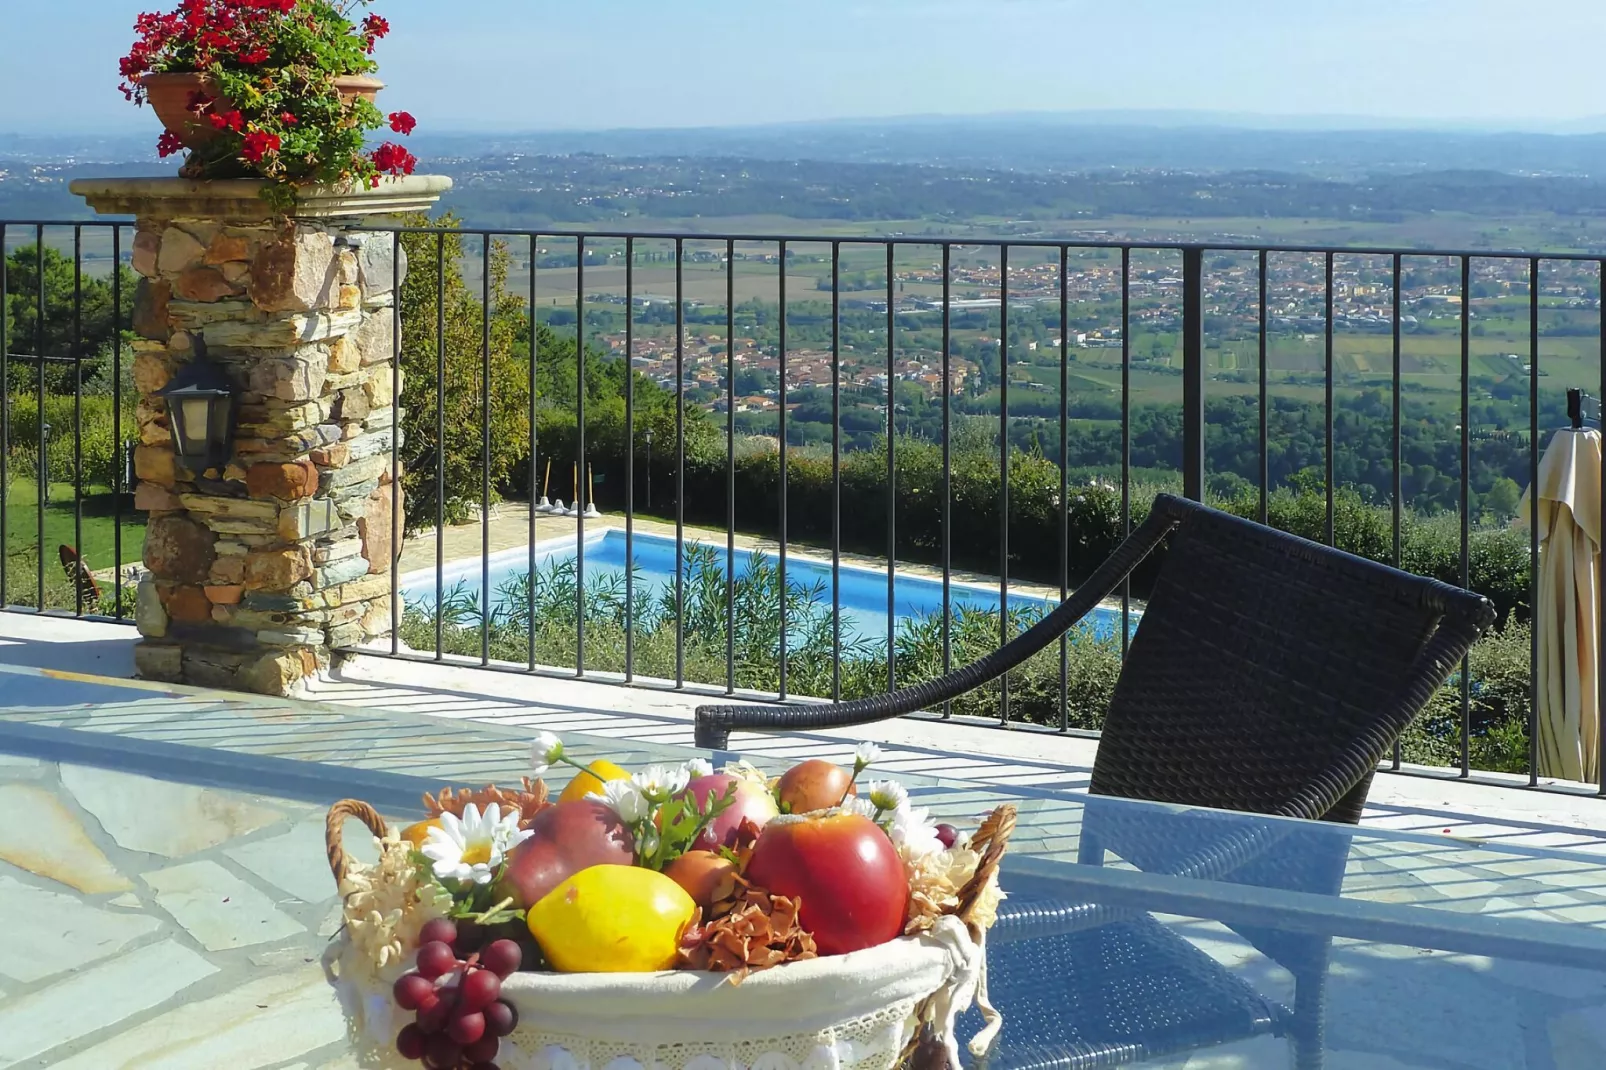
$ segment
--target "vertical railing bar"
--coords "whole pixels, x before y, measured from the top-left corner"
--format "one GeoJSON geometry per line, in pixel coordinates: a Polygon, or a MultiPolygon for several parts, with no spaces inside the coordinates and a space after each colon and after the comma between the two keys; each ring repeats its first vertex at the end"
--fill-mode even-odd
{"type": "MultiPolygon", "coordinates": [[[[1392,499],[1391,516],[1392,553],[1391,564],[1398,569],[1401,564],[1403,493],[1401,466],[1401,421],[1402,415],[1401,382],[1402,350],[1401,342],[1402,276],[1402,256],[1396,252],[1392,261],[1392,275],[1393,297],[1391,312],[1392,344],[1392,449],[1391,464],[1392,499]]],[[[1403,750],[1401,742],[1397,738],[1393,747],[1392,769],[1398,770],[1402,767],[1403,750]]]]}
{"type": "Polygon", "coordinates": [[[1263,248],[1258,255],[1258,340],[1259,360],[1258,365],[1259,465],[1259,522],[1264,525],[1269,520],[1269,447],[1268,390],[1269,380],[1267,363],[1268,353],[1268,317],[1267,296],[1268,252],[1263,248]]]}
{"type": "Polygon", "coordinates": [[[887,616],[887,693],[896,691],[895,624],[896,521],[896,445],[895,288],[895,246],[889,242],[886,248],[886,288],[887,308],[886,312],[887,434],[886,498],[887,544],[887,586],[886,590],[887,616]]]}
{"type": "Polygon", "coordinates": [[[1334,253],[1327,252],[1324,259],[1325,286],[1324,291],[1324,431],[1325,541],[1330,546],[1335,545],[1335,534],[1334,381],[1334,253]]]}
{"type": "Polygon", "coordinates": [[[1530,787],[1538,785],[1538,699],[1539,631],[1538,608],[1539,540],[1538,536],[1539,466],[1539,371],[1540,315],[1539,309],[1540,259],[1535,257],[1530,259],[1530,311],[1529,401],[1530,433],[1529,466],[1529,567],[1530,647],[1528,733],[1528,771],[1530,787]]]}
{"type": "Polygon", "coordinates": [[[8,310],[9,306],[9,262],[6,255],[7,226],[0,221],[0,607],[11,605],[7,564],[9,557],[9,512],[8,508],[10,429],[8,310]]]}
{"type": "MultiPolygon", "coordinates": [[[[1068,246],[1060,246],[1059,251],[1058,279],[1060,382],[1059,417],[1059,556],[1060,601],[1063,605],[1069,594],[1068,439],[1069,380],[1068,303],[1068,246]]],[[[1061,635],[1059,643],[1059,729],[1063,732],[1069,730],[1068,685],[1068,659],[1069,641],[1067,635],[1061,635]]]]}
{"type": "MultiPolygon", "coordinates": [[[[1131,246],[1126,246],[1121,249],[1121,335],[1122,341],[1121,364],[1121,507],[1123,538],[1130,537],[1132,525],[1131,506],[1131,393],[1130,382],[1131,360],[1130,274],[1131,246]]],[[[1131,581],[1129,575],[1122,580],[1120,644],[1123,666],[1129,649],[1131,634],[1131,581]]]]}
{"type": "MultiPolygon", "coordinates": [[[[952,243],[945,240],[942,244],[942,502],[942,642],[944,676],[952,671],[952,608],[951,604],[952,522],[951,435],[951,265],[952,243]]],[[[944,699],[942,716],[946,719],[952,716],[952,699],[944,699]]]]}
{"type": "Polygon", "coordinates": [[[584,253],[586,240],[583,235],[576,238],[576,323],[575,346],[576,376],[576,469],[573,508],[576,512],[576,678],[584,678],[585,670],[585,512],[591,505],[588,490],[590,483],[586,454],[585,399],[586,392],[584,334],[584,253]]]}
{"type": "MultiPolygon", "coordinates": [[[[999,358],[1000,374],[999,415],[1000,455],[1000,536],[999,559],[1000,623],[999,643],[1001,648],[1009,642],[1008,574],[1009,534],[1009,470],[1010,448],[1008,411],[1009,355],[1009,286],[1008,245],[1003,243],[1000,247],[1000,319],[999,358]]],[[[1007,672],[1000,677],[1000,726],[1007,728],[1009,724],[1010,701],[1009,676],[1007,672]]]]}
{"type": "Polygon", "coordinates": [[[7,563],[9,558],[9,479],[10,423],[8,311],[9,307],[9,262],[7,256],[7,225],[0,221],[0,607],[11,605],[7,563]]]}
{"type": "Polygon", "coordinates": [[[539,480],[538,405],[538,362],[539,352],[538,275],[539,237],[532,233],[528,238],[530,274],[529,285],[529,322],[530,346],[527,371],[529,432],[530,436],[529,509],[527,524],[526,640],[527,650],[527,668],[533,672],[536,666],[536,652],[535,648],[537,511],[539,480]]]}
{"type": "Polygon", "coordinates": [[[1205,502],[1205,454],[1204,385],[1205,381],[1204,314],[1204,249],[1196,245],[1181,248],[1183,297],[1182,304],[1182,468],[1184,497],[1200,502],[1205,502]]]}
{"type": "MultiPolygon", "coordinates": [[[[393,340],[391,368],[391,510],[387,570],[390,581],[390,652],[394,657],[400,650],[400,621],[399,562],[403,533],[401,490],[402,475],[399,458],[403,427],[401,395],[402,325],[401,320],[402,286],[401,263],[403,252],[401,231],[392,231],[392,246],[392,320],[391,324],[393,340]]],[[[370,236],[370,240],[383,240],[377,236],[370,236]]]]}
{"type": "Polygon", "coordinates": [[[633,331],[633,291],[634,239],[627,236],[625,246],[625,283],[626,287],[625,316],[625,409],[627,440],[625,455],[625,658],[625,682],[630,683],[634,678],[634,567],[634,399],[635,387],[633,331]]]}
{"type": "Polygon", "coordinates": [[[437,297],[436,310],[436,365],[437,385],[435,393],[436,421],[435,441],[437,454],[435,500],[436,553],[435,618],[435,661],[443,659],[444,593],[444,541],[445,537],[444,510],[446,451],[444,418],[445,368],[445,289],[444,282],[445,260],[445,232],[437,231],[436,268],[437,297]]]}
{"type": "Polygon", "coordinates": [[[46,361],[45,332],[46,312],[44,246],[44,226],[36,227],[36,250],[37,299],[35,337],[37,361],[36,380],[36,404],[38,451],[36,470],[37,527],[36,560],[37,598],[36,606],[42,612],[46,607],[44,571],[45,543],[45,523],[49,475],[45,404],[46,385],[45,378],[46,361]]]}
{"type": "Polygon", "coordinates": [[[683,687],[685,682],[684,640],[685,546],[684,468],[685,398],[684,357],[685,309],[683,285],[684,239],[676,237],[675,242],[675,287],[676,453],[676,510],[675,611],[676,621],[675,644],[675,682],[677,687],[683,687]]]}
{"type": "Polygon", "coordinates": [[[481,437],[481,617],[480,628],[481,650],[480,659],[482,666],[489,663],[490,622],[492,618],[489,573],[490,531],[490,457],[491,453],[490,372],[490,327],[491,305],[490,291],[491,259],[491,238],[489,232],[482,232],[482,280],[481,395],[480,399],[481,437]]]}
{"type": "Polygon", "coordinates": [[[787,577],[788,524],[788,495],[787,386],[787,241],[778,242],[779,258],[779,323],[778,365],[779,371],[778,409],[779,469],[779,540],[778,569],[780,621],[778,663],[778,695],[783,700],[787,697],[789,649],[788,614],[789,591],[787,577]]]}
{"type": "Polygon", "coordinates": [[[726,287],[727,330],[727,402],[726,415],[727,449],[726,487],[727,497],[726,568],[725,610],[726,614],[726,691],[729,695],[735,691],[735,561],[736,497],[734,450],[735,427],[735,380],[734,334],[735,328],[734,304],[735,240],[726,239],[727,268],[726,287]]]}
{"type": "MultiPolygon", "coordinates": [[[[1460,438],[1460,584],[1463,588],[1469,587],[1470,493],[1470,399],[1469,388],[1470,366],[1470,257],[1464,255],[1461,259],[1461,337],[1460,370],[1461,375],[1460,438]]],[[[1470,777],[1470,657],[1464,656],[1461,663],[1460,683],[1461,703],[1461,777],[1470,777]]]]}
{"type": "MultiPolygon", "coordinates": [[[[1598,315],[1599,396],[1606,405],[1606,258],[1598,261],[1597,302],[1598,315]]],[[[1597,685],[1597,765],[1600,795],[1606,796],[1606,688],[1597,685]]],[[[1597,635],[1598,639],[1597,666],[1606,666],[1606,601],[1598,601],[1597,635]]],[[[1606,524],[1606,492],[1601,497],[1600,523],[1606,524]]],[[[1606,526],[1597,530],[1606,531],[1606,526]]]]}
{"type": "MultiPolygon", "coordinates": [[[[122,310],[121,225],[113,223],[112,228],[113,266],[113,315],[112,319],[113,371],[112,380],[113,402],[113,444],[115,461],[113,465],[113,548],[115,579],[115,619],[123,620],[122,503],[125,469],[128,459],[122,437],[121,408],[122,310]]],[[[10,436],[0,434],[0,488],[7,486],[4,470],[4,446],[10,436]]],[[[6,404],[4,360],[0,355],[0,407],[6,404]]],[[[4,571],[0,564],[0,605],[4,604],[4,571]]],[[[8,306],[4,294],[4,283],[0,281],[0,311],[8,306]]],[[[4,260],[4,228],[0,225],[0,260],[4,260]]],[[[5,353],[4,326],[0,324],[0,354],[5,353]]],[[[0,532],[5,528],[4,507],[0,506],[0,532]]],[[[0,534],[0,560],[4,555],[4,536],[0,534]]],[[[5,494],[0,490],[0,500],[5,494]]]]}
{"type": "MultiPolygon", "coordinates": [[[[84,554],[82,515],[83,490],[82,475],[82,392],[83,388],[82,365],[82,224],[74,225],[74,277],[72,353],[74,380],[73,409],[74,503],[74,548],[82,561],[84,554]]],[[[76,612],[81,617],[84,612],[83,584],[73,582],[76,612]]]]}
{"type": "Polygon", "coordinates": [[[841,701],[841,466],[840,333],[840,242],[833,241],[831,246],[832,326],[832,528],[831,538],[832,560],[832,701],[841,701]]]}

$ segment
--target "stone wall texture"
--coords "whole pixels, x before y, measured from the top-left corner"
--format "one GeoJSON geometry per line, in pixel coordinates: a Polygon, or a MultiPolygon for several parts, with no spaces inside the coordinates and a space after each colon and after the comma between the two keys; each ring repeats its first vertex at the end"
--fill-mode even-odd
{"type": "Polygon", "coordinates": [[[133,378],[140,393],[137,503],[151,513],[135,619],[143,638],[135,654],[144,678],[283,694],[328,665],[333,651],[388,634],[391,615],[391,571],[400,550],[405,508],[390,460],[399,430],[394,398],[394,265],[391,236],[356,232],[328,222],[286,221],[240,223],[151,216],[140,218],[132,259],[139,275],[133,378]],[[241,392],[234,461],[221,471],[190,472],[176,455],[160,390],[197,350],[196,338],[241,392]]]}

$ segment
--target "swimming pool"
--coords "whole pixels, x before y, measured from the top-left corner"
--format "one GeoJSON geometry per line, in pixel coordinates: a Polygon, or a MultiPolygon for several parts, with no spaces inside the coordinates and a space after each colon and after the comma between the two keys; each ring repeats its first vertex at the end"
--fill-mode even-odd
{"type": "MultiPolygon", "coordinates": [[[[843,638],[885,639],[888,630],[887,572],[844,563],[839,571],[843,638]]],[[[675,576],[675,539],[637,532],[634,537],[636,588],[656,600],[664,591],[673,591],[675,576]]],[[[940,615],[943,603],[942,580],[900,572],[894,578],[894,622],[918,616],[940,615]]],[[[612,528],[585,538],[584,568],[588,590],[598,577],[609,574],[622,578],[626,562],[624,530],[612,528]]],[[[488,560],[492,610],[506,602],[505,585],[528,572],[532,554],[527,546],[492,554],[488,560]]],[[[787,585],[818,589],[820,603],[829,611],[832,594],[830,562],[787,553],[787,585]]],[[[481,561],[473,559],[448,564],[442,574],[442,589],[449,595],[456,591],[479,601],[482,581],[481,561]]],[[[997,611],[1001,603],[997,587],[955,582],[949,586],[952,607],[997,611]]],[[[436,586],[434,569],[409,572],[400,578],[400,590],[408,606],[428,610],[434,605],[436,586]]],[[[534,562],[539,569],[575,557],[574,539],[560,538],[535,544],[534,562]]],[[[1119,629],[1120,610],[1099,606],[1086,621],[1099,636],[1115,635],[1119,629]]],[[[1010,610],[1035,609],[1047,613],[1059,600],[1011,590],[1009,597],[1010,610]]],[[[744,576],[752,565],[753,553],[739,547],[732,558],[736,577],[744,576]]],[[[685,545],[707,547],[723,571],[726,547],[721,543],[688,539],[685,545]]],[[[770,552],[765,555],[773,566],[777,556],[770,552]]]]}

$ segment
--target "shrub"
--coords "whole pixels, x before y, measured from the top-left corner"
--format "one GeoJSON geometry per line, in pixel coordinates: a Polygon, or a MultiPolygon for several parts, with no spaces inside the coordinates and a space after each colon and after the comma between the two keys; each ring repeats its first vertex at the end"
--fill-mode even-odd
{"type": "MultiPolygon", "coordinates": [[[[1530,691],[1531,625],[1513,620],[1476,642],[1470,655],[1469,715],[1469,757],[1471,768],[1518,773],[1528,770],[1530,691]]],[[[1461,759],[1461,692],[1459,673],[1439,689],[1402,740],[1402,755],[1406,761],[1429,765],[1459,767],[1461,759]]]]}
{"type": "MultiPolygon", "coordinates": [[[[1012,579],[1057,585],[1060,578],[1059,469],[1044,457],[1015,451],[1010,460],[1009,573],[1012,579]]],[[[1000,556],[998,455],[992,447],[970,443],[950,454],[951,560],[956,567],[997,574],[1000,556]]],[[[940,445],[901,436],[896,443],[896,557],[936,565],[942,556],[943,465],[940,445]]],[[[840,524],[844,549],[881,556],[887,555],[887,444],[883,437],[873,449],[845,453],[840,460],[840,524]]],[[[1070,481],[1066,501],[1068,583],[1076,586],[1107,558],[1123,538],[1120,487],[1105,479],[1070,481]]],[[[1501,618],[1527,619],[1528,543],[1526,532],[1480,525],[1469,533],[1469,587],[1490,598],[1501,618]]],[[[795,448],[787,454],[788,539],[827,546],[832,536],[833,490],[829,452],[795,448]]],[[[743,450],[734,455],[736,524],[740,531],[771,537],[779,535],[780,459],[777,450],[743,450]]],[[[686,520],[723,529],[727,520],[726,455],[718,431],[700,425],[686,447],[686,520]]],[[[1456,585],[1461,583],[1459,521],[1452,515],[1424,517],[1406,510],[1402,518],[1401,568],[1456,585]]],[[[1334,498],[1334,542],[1343,550],[1383,562],[1392,561],[1392,518],[1389,508],[1366,503],[1345,489],[1334,498]]],[[[1325,495],[1280,489],[1268,498],[1268,519],[1273,526],[1319,542],[1325,539],[1325,495]]],[[[623,430],[588,441],[588,456],[604,482],[598,486],[598,501],[604,509],[623,510],[623,430]]],[[[666,514],[674,511],[675,457],[661,429],[653,454],[654,503],[666,514]]],[[[551,442],[573,453],[573,416],[542,415],[543,453],[551,442]]],[[[1155,482],[1133,483],[1132,524],[1141,524],[1156,493],[1176,488],[1155,482]]],[[[1258,518],[1258,494],[1245,494],[1212,503],[1246,518],[1258,518]]],[[[1133,576],[1134,593],[1142,598],[1159,562],[1158,556],[1133,576]]],[[[645,480],[644,457],[637,453],[637,480],[645,480]]]]}
{"type": "MultiPolygon", "coordinates": [[[[83,488],[113,485],[120,464],[121,452],[114,433],[113,398],[106,395],[84,395],[77,410],[71,396],[45,395],[45,421],[50,427],[47,449],[49,479],[55,483],[75,483],[81,475],[83,488]],[[81,413],[81,440],[75,443],[74,426],[81,413]],[[81,470],[76,464],[81,457],[81,470]]],[[[36,474],[37,445],[39,437],[39,409],[36,395],[22,394],[10,398],[10,444],[13,450],[26,449],[33,460],[28,470],[7,473],[13,479],[34,479],[36,474]]],[[[132,434],[136,428],[132,402],[125,399],[121,425],[125,434],[132,434]]]]}

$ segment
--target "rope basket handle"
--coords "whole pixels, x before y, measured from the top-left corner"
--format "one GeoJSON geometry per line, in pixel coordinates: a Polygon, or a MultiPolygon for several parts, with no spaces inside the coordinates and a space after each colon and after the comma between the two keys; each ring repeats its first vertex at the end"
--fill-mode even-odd
{"type": "Polygon", "coordinates": [[[361,821],[376,837],[383,838],[388,834],[388,826],[383,817],[370,805],[360,800],[344,799],[331,806],[326,819],[325,835],[327,856],[330,868],[338,888],[345,880],[348,862],[343,845],[343,829],[346,819],[354,817],[361,821]]]}
{"type": "Polygon", "coordinates": [[[984,821],[970,840],[970,848],[981,853],[982,857],[973,876],[958,893],[958,916],[974,929],[972,913],[981,893],[996,877],[999,866],[1017,822],[1017,807],[1011,803],[997,807],[984,821]]]}

